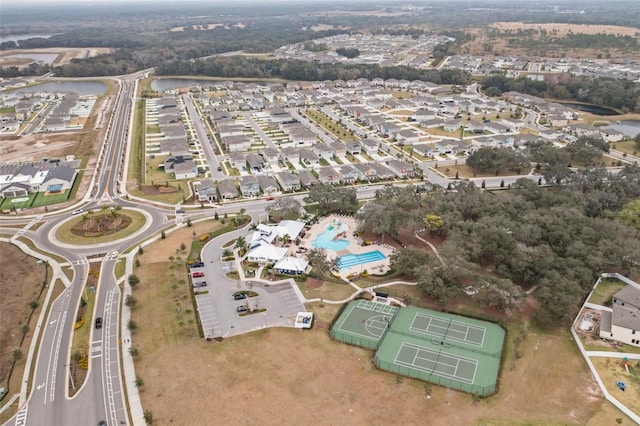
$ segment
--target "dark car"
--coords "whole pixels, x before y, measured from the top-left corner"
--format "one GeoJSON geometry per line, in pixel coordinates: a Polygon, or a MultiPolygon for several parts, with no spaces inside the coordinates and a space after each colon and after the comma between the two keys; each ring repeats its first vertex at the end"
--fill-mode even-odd
{"type": "Polygon", "coordinates": [[[102,325],[103,321],[101,317],[97,317],[95,321],[95,328],[98,329],[102,328],[102,325]]]}
{"type": "Polygon", "coordinates": [[[204,267],[204,263],[202,262],[196,262],[191,265],[192,270],[194,268],[204,267]]]}
{"type": "Polygon", "coordinates": [[[234,297],[234,300],[242,300],[247,298],[247,294],[243,293],[238,293],[240,294],[236,294],[232,297],[234,297]]]}

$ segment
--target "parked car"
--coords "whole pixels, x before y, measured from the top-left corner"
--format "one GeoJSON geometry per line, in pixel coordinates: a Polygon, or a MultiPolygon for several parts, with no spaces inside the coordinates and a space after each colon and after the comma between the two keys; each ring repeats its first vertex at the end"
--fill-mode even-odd
{"type": "Polygon", "coordinates": [[[234,300],[242,300],[247,298],[247,294],[243,293],[238,293],[240,294],[236,294],[232,297],[234,297],[234,300]]]}
{"type": "Polygon", "coordinates": [[[205,274],[202,272],[194,272],[193,274],[193,278],[199,278],[204,277],[205,274]]]}
{"type": "Polygon", "coordinates": [[[193,287],[203,287],[207,286],[207,282],[205,281],[201,281],[199,282],[194,282],[193,287]]]}
{"type": "Polygon", "coordinates": [[[268,198],[267,196],[267,201],[271,201],[275,199],[274,198],[273,196],[269,196],[268,198]]]}
{"type": "Polygon", "coordinates": [[[236,308],[236,309],[238,313],[242,313],[247,312],[249,311],[248,307],[244,306],[245,305],[241,305],[236,308]]]}
{"type": "Polygon", "coordinates": [[[204,263],[202,262],[196,262],[191,265],[192,270],[194,268],[204,267],[204,263]]]}
{"type": "Polygon", "coordinates": [[[101,317],[97,317],[95,321],[95,328],[97,329],[101,329],[102,327],[102,323],[103,321],[101,317]]]}

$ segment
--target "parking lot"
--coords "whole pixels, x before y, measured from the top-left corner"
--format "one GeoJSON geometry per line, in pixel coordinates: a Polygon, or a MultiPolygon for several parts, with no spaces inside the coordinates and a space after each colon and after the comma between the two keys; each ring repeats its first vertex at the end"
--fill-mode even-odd
{"type": "MultiPolygon", "coordinates": [[[[220,257],[222,250],[220,241],[213,240],[205,246],[202,255],[203,263],[193,265],[190,273],[192,277],[192,283],[206,282],[207,286],[196,286],[196,302],[204,333],[205,338],[225,338],[263,328],[276,326],[285,327],[293,327],[297,312],[306,310],[291,283],[287,282],[277,284],[252,280],[241,282],[228,279],[226,273],[234,269],[231,262],[221,262],[220,257]],[[250,292],[252,297],[236,300],[233,295],[242,291],[250,292]],[[238,310],[257,310],[266,309],[266,311],[249,314],[238,310]]],[[[225,242],[231,237],[227,234],[225,242]]]]}

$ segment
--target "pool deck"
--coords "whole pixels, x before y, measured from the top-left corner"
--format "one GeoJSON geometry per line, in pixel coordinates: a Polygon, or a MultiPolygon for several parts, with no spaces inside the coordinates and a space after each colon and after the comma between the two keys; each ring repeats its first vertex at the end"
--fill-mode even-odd
{"type": "MultiPolygon", "coordinates": [[[[363,264],[356,265],[352,267],[343,269],[338,272],[341,277],[346,278],[350,275],[357,275],[366,270],[370,275],[383,274],[389,269],[390,261],[389,256],[394,253],[394,248],[388,245],[374,244],[362,246],[359,238],[353,235],[357,228],[357,222],[352,216],[346,216],[332,215],[320,220],[318,224],[312,226],[298,246],[305,247],[310,250],[313,249],[312,243],[318,235],[327,230],[327,226],[335,220],[344,224],[348,227],[345,238],[350,242],[349,246],[344,250],[337,252],[326,248],[328,258],[332,259],[347,254],[362,254],[378,250],[383,253],[386,257],[385,259],[363,264]]],[[[292,247],[293,251],[297,250],[297,247],[292,247]]]]}

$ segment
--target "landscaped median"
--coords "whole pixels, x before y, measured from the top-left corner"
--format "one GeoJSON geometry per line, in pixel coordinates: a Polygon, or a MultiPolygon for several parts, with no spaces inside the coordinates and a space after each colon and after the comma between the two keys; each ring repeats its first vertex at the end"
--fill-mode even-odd
{"type": "Polygon", "coordinates": [[[56,238],[64,243],[78,245],[89,245],[105,243],[115,241],[130,235],[141,229],[144,225],[146,221],[145,216],[140,212],[128,209],[110,208],[106,207],[101,210],[87,212],[81,215],[75,216],[64,223],[56,230],[56,238]]]}

